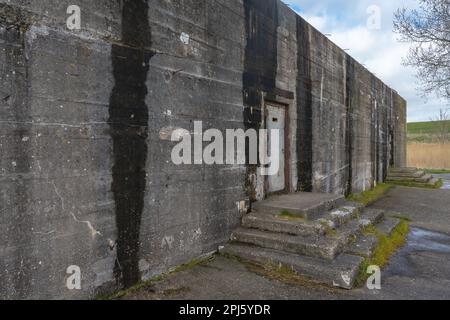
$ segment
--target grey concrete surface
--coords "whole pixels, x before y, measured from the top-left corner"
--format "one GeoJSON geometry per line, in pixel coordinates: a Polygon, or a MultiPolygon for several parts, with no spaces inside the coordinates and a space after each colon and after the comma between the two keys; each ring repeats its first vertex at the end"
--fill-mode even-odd
{"type": "Polygon", "coordinates": [[[387,194],[387,196],[373,205],[374,208],[396,211],[401,215],[411,219],[412,225],[428,229],[450,234],[450,190],[440,190],[413,188],[396,187],[387,194]]]}
{"type": "Polygon", "coordinates": [[[450,231],[450,219],[449,204],[450,190],[431,190],[397,187],[389,192],[386,198],[379,201],[373,207],[401,211],[404,216],[413,220],[407,244],[392,257],[389,264],[382,272],[382,289],[374,291],[362,288],[351,291],[332,289],[305,283],[288,283],[279,281],[257,273],[238,262],[218,256],[213,262],[164,278],[161,282],[130,295],[125,299],[269,299],[291,300],[314,299],[402,299],[450,299],[450,235],[437,231],[432,232],[433,228],[443,231],[450,231]],[[416,226],[425,224],[429,230],[416,226]]]}
{"type": "Polygon", "coordinates": [[[401,166],[405,163],[406,101],[397,93],[279,0],[187,0],[183,1],[87,0],[0,0],[0,299],[83,299],[160,274],[175,266],[212,251],[226,242],[239,223],[243,209],[236,204],[264,196],[265,180],[253,166],[199,165],[175,166],[170,155],[176,143],[169,140],[167,133],[179,128],[192,132],[195,121],[203,121],[203,129],[264,129],[265,101],[278,102],[286,107],[289,119],[286,146],[289,168],[286,177],[288,191],[307,190],[341,194],[366,190],[384,178],[389,165],[401,166]],[[80,266],[83,281],[80,290],[69,290],[66,285],[68,266],[80,266]],[[81,30],[67,29],[67,8],[74,3],[80,7],[81,30]]]}
{"type": "Polygon", "coordinates": [[[311,193],[301,192],[292,194],[284,195],[272,196],[265,200],[254,203],[253,207],[256,211],[271,214],[278,214],[285,211],[307,217],[336,207],[344,200],[344,196],[331,194],[317,193],[311,193]]]}

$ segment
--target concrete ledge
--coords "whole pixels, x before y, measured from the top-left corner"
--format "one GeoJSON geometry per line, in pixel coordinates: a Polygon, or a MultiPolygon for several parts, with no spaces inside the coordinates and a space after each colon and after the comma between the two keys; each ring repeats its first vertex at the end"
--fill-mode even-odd
{"type": "Polygon", "coordinates": [[[377,229],[384,234],[384,235],[389,236],[391,235],[393,230],[398,226],[401,221],[397,218],[387,217],[384,221],[377,225],[376,226],[377,229]]]}
{"type": "Polygon", "coordinates": [[[282,267],[286,267],[292,270],[301,276],[305,276],[325,285],[347,289],[352,289],[361,265],[363,261],[362,257],[343,254],[338,256],[335,260],[330,261],[293,254],[282,252],[275,250],[258,247],[256,251],[254,247],[245,245],[229,244],[220,252],[247,261],[255,262],[261,264],[271,264],[282,267]]]}
{"type": "Polygon", "coordinates": [[[267,248],[314,257],[332,260],[342,251],[342,239],[335,238],[315,237],[309,237],[295,236],[279,233],[275,233],[264,231],[248,229],[240,229],[232,234],[232,241],[253,245],[263,248],[267,248]]]}
{"type": "Polygon", "coordinates": [[[273,232],[284,233],[292,235],[304,235],[302,236],[323,235],[325,232],[325,227],[319,223],[317,223],[306,221],[300,221],[286,220],[272,215],[256,213],[252,213],[243,217],[242,223],[243,227],[268,231],[273,232]]]}
{"type": "Polygon", "coordinates": [[[338,207],[344,203],[345,199],[343,195],[338,195],[315,193],[298,193],[294,194],[274,196],[262,201],[257,202],[253,205],[253,209],[258,212],[276,215],[284,211],[297,215],[306,219],[310,219],[322,212],[331,210],[338,207]]]}
{"type": "Polygon", "coordinates": [[[369,235],[367,236],[363,236],[359,238],[358,238],[356,242],[349,246],[345,253],[360,256],[366,258],[370,258],[372,255],[378,243],[378,239],[373,235],[369,235]]]}

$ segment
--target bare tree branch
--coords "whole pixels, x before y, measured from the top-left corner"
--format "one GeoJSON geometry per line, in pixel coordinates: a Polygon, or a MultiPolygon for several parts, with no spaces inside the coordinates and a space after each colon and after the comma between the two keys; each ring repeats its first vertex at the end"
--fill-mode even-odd
{"type": "Polygon", "coordinates": [[[419,9],[410,10],[406,8],[399,9],[395,14],[394,23],[394,31],[400,34],[400,41],[407,42],[412,44],[409,54],[404,61],[404,65],[413,66],[417,68],[417,75],[423,85],[423,91],[426,95],[434,92],[443,97],[450,99],[450,0],[418,0],[420,4],[419,9]]]}

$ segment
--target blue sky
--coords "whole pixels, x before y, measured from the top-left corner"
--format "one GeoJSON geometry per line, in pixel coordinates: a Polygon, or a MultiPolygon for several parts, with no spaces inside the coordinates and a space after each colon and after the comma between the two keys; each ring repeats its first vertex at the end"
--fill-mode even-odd
{"type": "Polygon", "coordinates": [[[397,41],[398,36],[392,32],[393,14],[397,8],[404,7],[412,8],[417,6],[417,0],[282,0],[320,31],[326,34],[331,34],[328,38],[344,49],[348,49],[350,54],[386,83],[399,92],[408,102],[408,121],[428,121],[438,115],[440,109],[450,108],[448,102],[435,96],[422,97],[419,89],[420,85],[415,76],[415,69],[402,66],[401,61],[407,54],[410,45],[397,41]],[[367,22],[371,15],[367,10],[374,5],[380,9],[380,28],[375,30],[367,28],[367,22]]]}

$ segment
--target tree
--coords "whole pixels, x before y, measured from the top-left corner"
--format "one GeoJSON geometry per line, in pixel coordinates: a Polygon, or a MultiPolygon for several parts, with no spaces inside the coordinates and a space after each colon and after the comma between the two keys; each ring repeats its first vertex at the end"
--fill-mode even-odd
{"type": "Polygon", "coordinates": [[[445,110],[441,109],[438,117],[431,119],[432,122],[433,120],[436,124],[436,131],[434,132],[435,138],[439,143],[444,143],[442,144],[449,142],[450,138],[450,123],[449,119],[450,119],[448,112],[445,110]]]}
{"type": "Polygon", "coordinates": [[[394,18],[394,31],[400,35],[400,40],[412,44],[409,54],[404,61],[405,65],[417,67],[417,75],[423,86],[423,90],[426,95],[434,92],[445,98],[450,99],[450,0],[419,0],[419,5],[418,9],[411,9],[403,8],[396,11],[394,18]]]}

